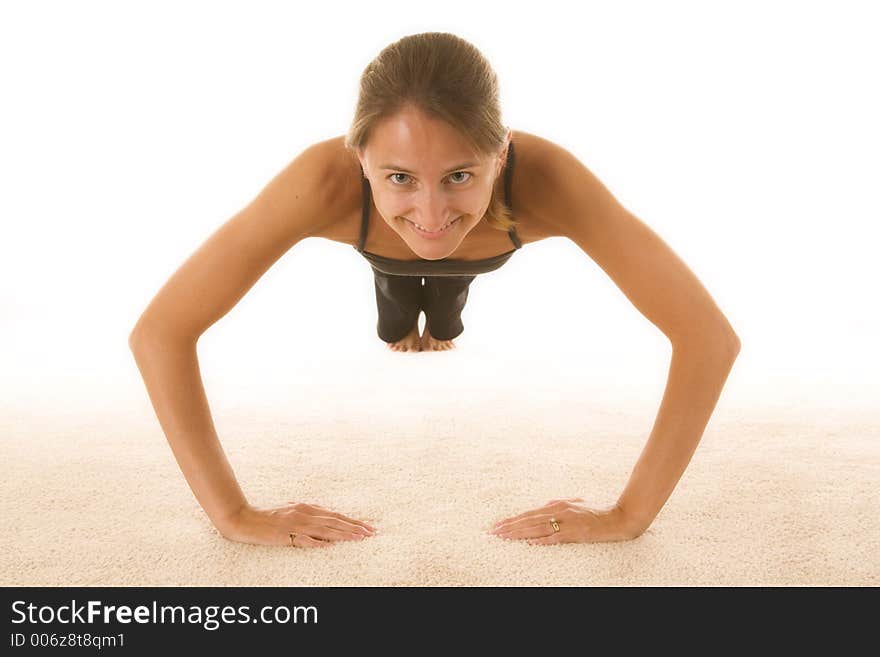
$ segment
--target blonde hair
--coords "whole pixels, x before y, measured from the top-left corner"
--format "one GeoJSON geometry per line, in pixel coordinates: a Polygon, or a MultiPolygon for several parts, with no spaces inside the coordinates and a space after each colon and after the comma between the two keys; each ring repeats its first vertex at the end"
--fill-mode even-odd
{"type": "MultiPolygon", "coordinates": [[[[355,115],[345,139],[345,148],[362,151],[369,139],[371,128],[380,121],[396,114],[411,104],[431,117],[443,120],[459,132],[476,152],[483,156],[499,154],[508,132],[501,119],[497,76],[486,58],[470,43],[454,34],[442,32],[427,32],[404,37],[384,48],[367,66],[361,75],[355,115]]],[[[495,229],[506,231],[517,224],[503,198],[503,186],[495,185],[489,205],[484,215],[487,223],[495,229]]],[[[499,175],[504,175],[506,164],[499,175]]]]}

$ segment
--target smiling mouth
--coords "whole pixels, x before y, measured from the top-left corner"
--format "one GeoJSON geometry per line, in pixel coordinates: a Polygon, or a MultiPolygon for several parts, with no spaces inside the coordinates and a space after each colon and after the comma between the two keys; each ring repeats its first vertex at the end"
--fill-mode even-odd
{"type": "Polygon", "coordinates": [[[461,217],[459,217],[452,221],[442,228],[436,231],[430,231],[424,228],[418,224],[409,220],[404,218],[407,222],[417,230],[417,232],[430,236],[438,236],[446,232],[453,226],[458,222],[461,217]]]}

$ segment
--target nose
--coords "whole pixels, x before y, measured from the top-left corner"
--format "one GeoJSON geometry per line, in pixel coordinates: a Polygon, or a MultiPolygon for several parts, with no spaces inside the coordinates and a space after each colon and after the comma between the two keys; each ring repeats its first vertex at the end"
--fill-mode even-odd
{"type": "Polygon", "coordinates": [[[425,190],[422,195],[417,206],[417,217],[413,219],[428,230],[433,231],[439,230],[455,218],[454,214],[448,204],[445,191],[440,190],[425,190]]]}

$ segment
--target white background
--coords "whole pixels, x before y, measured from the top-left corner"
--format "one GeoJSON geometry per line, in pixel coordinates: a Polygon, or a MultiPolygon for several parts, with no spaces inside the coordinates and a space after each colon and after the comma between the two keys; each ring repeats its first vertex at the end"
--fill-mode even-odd
{"type": "MultiPolygon", "coordinates": [[[[0,222],[0,392],[4,403],[106,404],[147,395],[127,345],[129,331],[160,286],[210,234],[251,200],[269,180],[307,145],[345,133],[352,118],[360,72],[385,45],[410,33],[447,30],[467,39],[486,55],[499,75],[504,123],[560,143],[583,161],[628,208],[655,230],[696,273],[736,329],[744,345],[724,394],[765,401],[805,396],[817,403],[873,400],[877,390],[879,316],[876,299],[880,164],[879,25],[869,2],[614,2],[387,2],[151,2],[6,2],[0,5],[0,222]]],[[[232,381],[259,396],[325,372],[368,380],[376,366],[424,356],[414,377],[455,376],[456,365],[476,358],[491,364],[485,382],[502,375],[526,392],[533,386],[582,385],[614,391],[643,391],[659,402],[671,352],[665,336],[635,309],[598,266],[565,237],[528,245],[498,271],[479,277],[472,288],[456,353],[393,355],[377,337],[375,300],[370,265],[349,246],[316,238],[297,243],[198,344],[206,382],[232,381]]]]}

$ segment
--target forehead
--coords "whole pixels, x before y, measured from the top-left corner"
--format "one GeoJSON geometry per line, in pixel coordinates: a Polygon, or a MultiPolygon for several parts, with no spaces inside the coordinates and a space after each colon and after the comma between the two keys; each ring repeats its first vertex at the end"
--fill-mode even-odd
{"type": "Polygon", "coordinates": [[[423,170],[427,172],[446,170],[466,162],[476,165],[485,160],[459,132],[443,121],[428,116],[415,110],[401,112],[378,123],[371,131],[369,140],[364,150],[365,156],[371,166],[390,164],[412,170],[423,170]]]}

